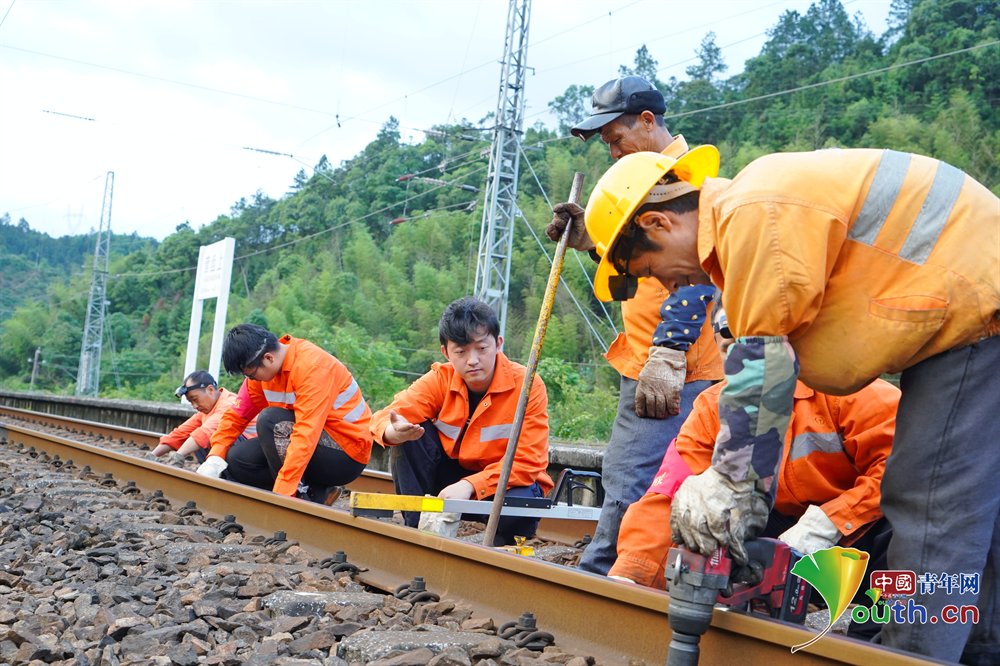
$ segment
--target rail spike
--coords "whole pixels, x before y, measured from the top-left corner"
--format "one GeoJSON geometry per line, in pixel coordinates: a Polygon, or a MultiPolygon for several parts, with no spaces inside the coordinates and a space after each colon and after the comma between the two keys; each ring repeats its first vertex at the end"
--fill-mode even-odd
{"type": "Polygon", "coordinates": [[[534,651],[541,652],[546,647],[554,644],[554,636],[550,633],[538,630],[535,615],[530,612],[524,612],[517,621],[505,623],[498,628],[497,637],[513,641],[518,648],[524,648],[534,651]]]}
{"type": "Polygon", "coordinates": [[[242,525],[236,522],[236,519],[234,515],[227,515],[214,526],[221,531],[223,535],[227,536],[232,533],[244,533],[244,529],[242,525]]]}
{"type": "Polygon", "coordinates": [[[336,551],[333,556],[324,559],[318,564],[322,568],[330,568],[333,573],[347,572],[352,576],[360,571],[359,567],[349,562],[344,551],[336,551]]]}
{"type": "Polygon", "coordinates": [[[419,603],[436,602],[440,600],[440,595],[427,590],[425,580],[420,576],[416,576],[409,584],[405,584],[396,588],[393,593],[396,598],[405,600],[414,604],[419,603]]]}

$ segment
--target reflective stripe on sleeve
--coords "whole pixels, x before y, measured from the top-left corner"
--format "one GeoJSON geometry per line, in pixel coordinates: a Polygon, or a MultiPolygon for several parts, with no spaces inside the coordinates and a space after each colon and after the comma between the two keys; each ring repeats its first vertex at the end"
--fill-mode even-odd
{"type": "Polygon", "coordinates": [[[366,403],[363,398],[359,403],[359,404],[343,417],[344,422],[353,423],[360,419],[364,413],[366,407],[366,403]]]}
{"type": "Polygon", "coordinates": [[[348,402],[359,390],[359,387],[356,380],[352,379],[351,384],[337,396],[333,404],[333,409],[338,409],[348,402]]]}
{"type": "Polygon", "coordinates": [[[282,403],[290,405],[295,404],[296,396],[295,392],[281,392],[264,389],[263,393],[265,397],[269,402],[276,403],[282,403]]]}

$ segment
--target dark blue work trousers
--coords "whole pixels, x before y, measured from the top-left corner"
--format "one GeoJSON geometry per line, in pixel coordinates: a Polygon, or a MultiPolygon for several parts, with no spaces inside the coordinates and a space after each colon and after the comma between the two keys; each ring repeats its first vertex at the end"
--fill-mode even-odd
{"type": "MultiPolygon", "coordinates": [[[[437,430],[430,420],[422,424],[425,434],[419,439],[390,448],[390,468],[397,494],[422,496],[427,495],[437,495],[442,489],[471,475],[475,471],[464,468],[454,459],[445,454],[437,430]]],[[[501,517],[497,525],[497,531],[494,545],[510,545],[515,543],[514,536],[533,537],[540,519],[521,517],[501,517]]],[[[509,487],[505,496],[536,498],[544,495],[536,481],[530,487],[509,487]]],[[[410,527],[418,527],[420,512],[403,512],[405,524],[410,527]]],[[[486,522],[489,515],[466,514],[461,517],[466,520],[486,522]]]]}
{"type": "Polygon", "coordinates": [[[620,398],[616,417],[602,463],[602,484],[605,496],[595,534],[581,556],[579,569],[605,576],[617,558],[617,542],[622,520],[628,507],[644,495],[658,471],[669,444],[677,435],[685,419],[692,409],[695,398],[714,382],[699,380],[685,383],[680,395],[681,401],[679,414],[660,419],[638,417],[634,407],[637,381],[622,375],[620,386],[620,398]]]}
{"type": "Polygon", "coordinates": [[[1000,624],[996,613],[1000,602],[1000,382],[1000,335],[932,357],[902,372],[900,401],[893,449],[887,461],[882,486],[882,509],[894,529],[888,553],[889,569],[913,570],[919,578],[924,575],[978,574],[979,590],[952,591],[929,585],[908,599],[926,608],[926,623],[903,624],[890,620],[877,640],[888,646],[943,660],[975,665],[1000,664],[1000,624]],[[979,611],[979,623],[941,621],[944,606],[975,605],[979,611]]]}

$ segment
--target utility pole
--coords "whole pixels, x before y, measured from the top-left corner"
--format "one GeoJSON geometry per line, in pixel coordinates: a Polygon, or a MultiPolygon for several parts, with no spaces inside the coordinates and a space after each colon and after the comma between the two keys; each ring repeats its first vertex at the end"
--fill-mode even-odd
{"type": "Polygon", "coordinates": [[[40,356],[41,351],[40,347],[37,347],[34,353],[33,359],[32,370],[30,380],[30,389],[34,390],[35,383],[37,375],[40,356]]]}
{"type": "Polygon", "coordinates": [[[524,91],[530,8],[530,0],[510,0],[495,125],[490,156],[478,253],[475,295],[493,307],[499,317],[501,336],[504,332],[509,288],[510,264],[517,211],[516,199],[525,98],[524,91]]]}
{"type": "Polygon", "coordinates": [[[100,223],[97,233],[91,284],[77,376],[76,395],[97,395],[99,387],[100,367],[104,322],[106,310],[106,285],[109,263],[110,226],[114,181],[114,172],[108,171],[106,179],[100,223]]]}

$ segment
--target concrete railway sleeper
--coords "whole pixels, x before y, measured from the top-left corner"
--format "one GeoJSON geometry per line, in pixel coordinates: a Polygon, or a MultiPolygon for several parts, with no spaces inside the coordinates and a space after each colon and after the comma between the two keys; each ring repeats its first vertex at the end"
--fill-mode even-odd
{"type": "MultiPolygon", "coordinates": [[[[38,646],[25,637],[47,640],[38,654],[50,663],[131,663],[121,656],[125,647],[151,646],[163,651],[152,663],[244,663],[261,655],[239,643],[273,651],[268,661],[254,663],[553,663],[663,664],[670,637],[666,619],[667,595],[568,568],[352,516],[340,511],[197,475],[190,472],[2,419],[0,501],[12,509],[2,515],[2,585],[24,597],[24,582],[46,581],[41,594],[31,594],[36,612],[19,615],[17,610],[0,608],[0,626],[7,629],[0,660],[7,660],[3,649],[34,650],[38,646]],[[90,599],[108,623],[85,662],[67,654],[62,636],[41,632],[36,619],[48,615],[74,627],[78,620],[59,596],[90,599]],[[314,594],[391,592],[419,575],[442,602],[387,599],[370,613],[344,611],[331,598],[314,594]],[[69,575],[83,568],[89,551],[95,560],[89,563],[108,575],[129,575],[133,584],[154,586],[116,601],[111,591],[103,603],[97,591],[82,591],[69,575]],[[198,615],[208,591],[225,589],[207,603],[244,603],[227,617],[198,615]],[[497,623],[538,648],[536,640],[549,633],[556,642],[535,654],[498,634],[497,623]],[[143,616],[109,617],[105,602],[142,604],[143,616]],[[78,525],[77,516],[88,502],[113,513],[90,519],[94,534],[78,525]],[[209,574],[216,586],[200,586],[201,595],[172,592],[182,583],[194,587],[209,574]],[[450,648],[439,643],[447,634],[476,634],[450,648]],[[27,564],[38,551],[42,572],[26,578],[27,564]],[[85,492],[71,484],[55,488],[46,483],[98,481],[85,492]],[[313,614],[292,621],[286,608],[310,608],[313,614]],[[42,533],[33,535],[22,523],[30,517],[42,533]],[[6,549],[8,542],[19,535],[32,541],[6,549]],[[218,527],[237,523],[243,530],[226,534],[218,527]],[[99,484],[109,472],[117,488],[99,484]],[[359,571],[333,571],[338,565],[349,564],[359,571]],[[69,504],[61,510],[52,509],[59,497],[69,504]],[[156,588],[158,576],[175,576],[156,588]],[[29,468],[36,467],[40,477],[32,481],[29,468]],[[290,566],[299,579],[275,565],[290,566]],[[58,558],[76,557],[80,567],[58,558]],[[369,652],[347,652],[349,645],[369,652]],[[122,495],[120,488],[139,488],[122,495]]],[[[792,656],[788,648],[810,636],[806,630],[728,611],[715,611],[712,628],[702,641],[702,663],[834,664],[919,664],[914,658],[841,637],[826,638],[792,656]]]]}

